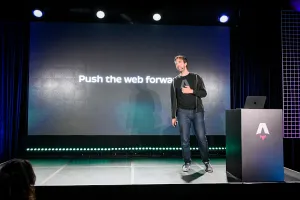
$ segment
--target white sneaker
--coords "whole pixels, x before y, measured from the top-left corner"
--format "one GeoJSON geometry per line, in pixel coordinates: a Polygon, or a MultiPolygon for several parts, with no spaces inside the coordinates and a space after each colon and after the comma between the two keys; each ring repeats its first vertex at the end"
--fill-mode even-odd
{"type": "Polygon", "coordinates": [[[188,172],[190,169],[191,163],[185,163],[182,167],[183,172],[188,172]]]}

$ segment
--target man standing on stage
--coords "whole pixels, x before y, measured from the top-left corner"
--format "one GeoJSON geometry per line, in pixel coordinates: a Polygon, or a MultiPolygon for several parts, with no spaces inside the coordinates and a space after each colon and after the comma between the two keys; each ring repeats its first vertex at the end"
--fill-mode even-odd
{"type": "Polygon", "coordinates": [[[172,125],[175,127],[177,124],[177,120],[178,120],[180,132],[182,152],[184,163],[182,168],[185,173],[190,170],[191,163],[190,140],[190,129],[192,124],[199,145],[201,157],[203,162],[205,166],[205,171],[210,173],[214,172],[209,162],[209,156],[208,145],[206,137],[206,131],[204,117],[204,108],[202,102],[202,98],[206,97],[207,93],[204,83],[202,79],[198,74],[192,73],[188,71],[188,62],[186,57],[181,55],[177,55],[174,60],[176,68],[179,72],[179,75],[174,78],[171,87],[171,101],[172,121],[172,125]]]}

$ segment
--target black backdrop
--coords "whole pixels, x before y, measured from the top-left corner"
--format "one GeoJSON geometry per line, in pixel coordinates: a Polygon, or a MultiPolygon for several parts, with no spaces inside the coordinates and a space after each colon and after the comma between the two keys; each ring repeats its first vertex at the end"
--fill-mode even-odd
{"type": "MultiPolygon", "coordinates": [[[[247,95],[264,95],[268,96],[266,108],[282,108],[281,72],[280,17],[280,9],[273,7],[272,13],[269,8],[253,9],[254,5],[246,5],[237,11],[239,16],[238,23],[232,27],[231,36],[231,46],[232,50],[231,59],[231,105],[233,109],[242,106],[247,95]]],[[[1,46],[1,84],[1,109],[0,120],[1,124],[0,137],[0,160],[6,160],[17,156],[21,156],[25,149],[26,144],[27,116],[27,97],[28,65],[27,61],[28,55],[26,45],[28,45],[27,37],[29,24],[24,22],[10,23],[0,23],[0,40],[6,42],[0,42],[1,46]]],[[[296,170],[300,170],[299,162],[295,158],[299,157],[299,148],[300,144],[299,140],[293,139],[284,140],[285,156],[285,166],[296,170]]]]}

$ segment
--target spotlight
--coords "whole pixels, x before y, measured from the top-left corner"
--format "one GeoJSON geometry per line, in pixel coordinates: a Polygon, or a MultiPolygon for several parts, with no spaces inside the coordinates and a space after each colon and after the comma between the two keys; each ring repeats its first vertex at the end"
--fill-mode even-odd
{"type": "Polygon", "coordinates": [[[98,11],[96,14],[96,16],[100,19],[104,18],[105,17],[105,13],[102,11],[98,11]]]}
{"type": "Polygon", "coordinates": [[[161,19],[161,15],[156,13],[156,14],[153,15],[153,19],[156,21],[159,21],[161,19]]]}
{"type": "Polygon", "coordinates": [[[228,21],[229,17],[225,15],[222,15],[219,19],[220,22],[222,23],[226,23],[228,21]]]}
{"type": "Polygon", "coordinates": [[[34,16],[39,18],[43,16],[43,15],[42,11],[38,10],[34,10],[33,13],[34,16]]]}

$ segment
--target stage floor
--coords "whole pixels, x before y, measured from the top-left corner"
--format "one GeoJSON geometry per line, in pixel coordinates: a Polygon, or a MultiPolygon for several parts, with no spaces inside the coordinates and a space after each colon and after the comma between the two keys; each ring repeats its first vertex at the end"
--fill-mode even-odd
{"type": "MultiPolygon", "coordinates": [[[[194,159],[192,165],[190,172],[182,172],[181,168],[183,163],[182,159],[178,158],[171,159],[165,158],[131,158],[125,159],[118,158],[114,159],[30,159],[37,177],[36,186],[50,186],[73,185],[120,185],[143,184],[193,184],[216,183],[228,183],[226,173],[225,159],[212,159],[211,163],[214,169],[214,173],[205,173],[203,163],[198,159],[194,159]]],[[[286,174],[286,181],[300,181],[299,179],[286,174]]]]}

